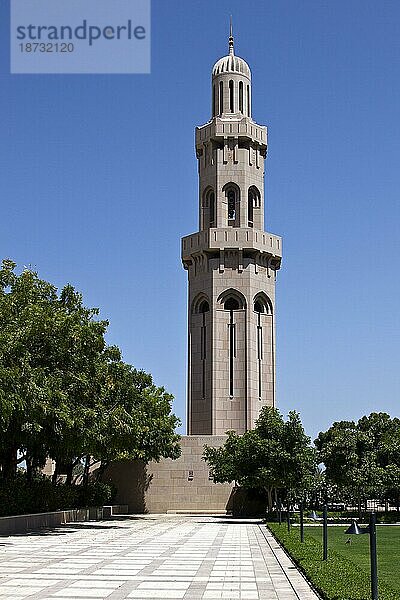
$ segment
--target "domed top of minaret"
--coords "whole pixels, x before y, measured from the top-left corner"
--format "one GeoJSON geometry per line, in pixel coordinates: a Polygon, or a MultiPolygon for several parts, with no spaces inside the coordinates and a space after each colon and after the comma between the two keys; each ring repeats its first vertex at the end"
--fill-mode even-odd
{"type": "Polygon", "coordinates": [[[212,77],[225,73],[232,73],[241,74],[251,80],[251,73],[250,68],[246,61],[239,57],[234,54],[234,41],[232,29],[232,21],[230,25],[229,48],[229,54],[219,59],[215,64],[212,71],[212,77]]]}

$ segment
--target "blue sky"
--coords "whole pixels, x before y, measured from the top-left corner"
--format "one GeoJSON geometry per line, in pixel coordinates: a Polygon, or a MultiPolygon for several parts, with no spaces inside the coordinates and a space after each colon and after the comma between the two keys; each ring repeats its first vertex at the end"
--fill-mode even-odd
{"type": "Polygon", "coordinates": [[[194,127],[209,120],[211,67],[227,50],[228,15],[233,14],[236,52],[250,63],[253,75],[253,117],[269,127],[269,150],[266,173],[266,229],[284,237],[284,258],[277,285],[277,398],[280,411],[299,410],[308,433],[313,436],[336,420],[355,419],[376,409],[399,414],[400,369],[399,266],[400,112],[400,2],[394,1],[343,0],[326,1],[152,0],[152,73],[148,75],[9,75],[7,2],[1,2],[0,103],[0,257],[12,257],[20,266],[31,265],[45,278],[59,286],[69,282],[82,292],[87,306],[98,306],[110,323],[108,342],[120,345],[126,361],[152,373],[156,381],[175,395],[175,412],[185,421],[186,382],[186,318],[187,276],[180,263],[180,237],[197,230],[197,167],[194,152],[194,127]]]}

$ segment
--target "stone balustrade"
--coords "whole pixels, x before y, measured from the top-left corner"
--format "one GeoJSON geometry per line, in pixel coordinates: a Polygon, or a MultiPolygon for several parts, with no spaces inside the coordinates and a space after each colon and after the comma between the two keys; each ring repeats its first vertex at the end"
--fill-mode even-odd
{"type": "Polygon", "coordinates": [[[243,250],[250,249],[269,254],[278,258],[282,258],[282,238],[270,233],[250,228],[238,228],[228,227],[226,228],[213,228],[189,235],[182,238],[182,261],[190,257],[193,253],[210,251],[219,249],[223,250],[227,248],[235,248],[243,250]]]}

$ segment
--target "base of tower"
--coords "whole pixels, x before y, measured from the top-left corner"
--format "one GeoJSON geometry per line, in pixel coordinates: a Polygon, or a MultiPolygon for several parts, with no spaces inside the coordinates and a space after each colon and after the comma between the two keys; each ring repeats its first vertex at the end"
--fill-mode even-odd
{"type": "Polygon", "coordinates": [[[127,504],[131,513],[222,514],[262,514],[264,503],[241,488],[235,488],[234,484],[216,484],[210,479],[208,466],[202,458],[204,444],[219,448],[225,441],[227,436],[194,435],[181,437],[182,454],[177,460],[163,459],[159,462],[150,462],[147,466],[139,461],[114,462],[110,465],[103,476],[103,481],[113,483],[118,490],[115,502],[119,504],[127,504]]]}

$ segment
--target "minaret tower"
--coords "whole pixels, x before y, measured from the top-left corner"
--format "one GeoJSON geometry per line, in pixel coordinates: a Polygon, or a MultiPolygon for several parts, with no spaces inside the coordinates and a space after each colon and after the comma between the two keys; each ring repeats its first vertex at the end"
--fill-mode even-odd
{"type": "Polygon", "coordinates": [[[234,54],[234,41],[231,24],[228,55],[217,61],[212,70],[212,119],[204,125],[196,128],[195,144],[199,175],[199,231],[182,239],[182,260],[189,279],[188,326],[189,343],[188,356],[188,435],[221,435],[232,429],[240,434],[253,427],[262,407],[275,405],[275,280],[281,261],[281,238],[264,230],[264,166],[267,150],[267,127],[258,125],[252,118],[251,72],[248,63],[234,54]]]}

